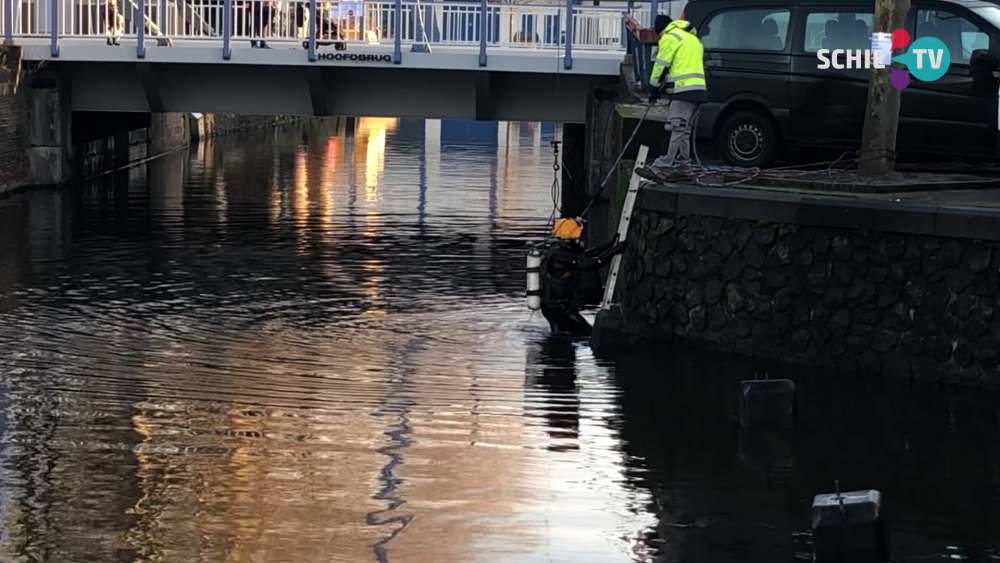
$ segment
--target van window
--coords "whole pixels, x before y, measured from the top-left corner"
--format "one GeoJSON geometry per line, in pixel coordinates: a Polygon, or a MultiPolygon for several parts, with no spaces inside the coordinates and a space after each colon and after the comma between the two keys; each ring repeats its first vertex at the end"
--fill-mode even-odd
{"type": "Polygon", "coordinates": [[[969,64],[973,50],[990,48],[989,36],[977,26],[963,17],[945,11],[935,10],[918,10],[916,18],[916,38],[929,37],[935,37],[943,41],[948,48],[953,64],[969,64]]]}
{"type": "Polygon", "coordinates": [[[767,51],[783,51],[787,39],[790,13],[789,9],[738,9],[718,13],[709,18],[703,28],[702,42],[705,49],[733,49],[767,51]]]}
{"type": "Polygon", "coordinates": [[[873,17],[873,12],[846,12],[842,13],[810,13],[806,19],[806,30],[804,42],[804,51],[814,53],[822,49],[829,49],[862,50],[871,48],[871,33],[873,17]]]}

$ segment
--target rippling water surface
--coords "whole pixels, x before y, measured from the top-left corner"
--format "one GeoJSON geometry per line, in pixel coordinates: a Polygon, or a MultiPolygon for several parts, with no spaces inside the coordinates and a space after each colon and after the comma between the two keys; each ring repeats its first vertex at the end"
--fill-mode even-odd
{"type": "Polygon", "coordinates": [[[523,248],[544,230],[552,210],[551,126],[362,119],[354,123],[336,120],[215,141],[83,187],[21,194],[0,203],[0,561],[579,562],[629,561],[766,563],[808,559],[810,499],[840,480],[845,488],[879,487],[886,494],[900,561],[1000,561],[1000,442],[996,401],[982,395],[959,395],[801,374],[801,423],[792,437],[752,437],[736,431],[736,383],[761,369],[745,361],[676,351],[662,356],[596,361],[584,344],[550,339],[544,321],[529,315],[523,304],[523,248]]]}

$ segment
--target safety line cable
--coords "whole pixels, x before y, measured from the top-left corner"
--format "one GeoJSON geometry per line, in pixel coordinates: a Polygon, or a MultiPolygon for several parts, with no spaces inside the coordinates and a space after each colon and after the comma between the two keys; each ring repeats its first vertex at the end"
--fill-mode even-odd
{"type": "MultiPolygon", "coordinates": [[[[857,153],[848,150],[835,160],[763,169],[756,167],[744,167],[721,165],[703,166],[697,151],[696,130],[701,107],[699,107],[692,120],[692,148],[696,171],[693,176],[683,180],[693,180],[699,185],[711,187],[728,187],[747,183],[761,177],[781,179],[799,177],[820,173],[842,172],[843,168],[834,168],[838,165],[844,166],[857,163],[858,158],[846,158],[857,153]],[[745,176],[738,180],[715,182],[705,182],[708,177],[727,174],[745,176]],[[824,170],[802,170],[806,168],[811,168],[826,165],[824,170]]],[[[616,175],[619,166],[647,117],[655,102],[647,105],[612,166],[596,189],[580,216],[584,217],[591,207],[600,198],[612,176],[616,175]]],[[[614,109],[606,120],[610,122],[614,109]]],[[[606,122],[605,130],[609,127],[606,122]]]]}

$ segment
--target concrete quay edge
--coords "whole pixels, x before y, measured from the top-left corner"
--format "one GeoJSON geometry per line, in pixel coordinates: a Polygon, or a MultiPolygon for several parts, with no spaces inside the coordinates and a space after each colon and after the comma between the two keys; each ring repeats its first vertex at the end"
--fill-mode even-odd
{"type": "Polygon", "coordinates": [[[756,187],[743,188],[711,187],[686,184],[646,184],[640,186],[636,205],[646,210],[683,215],[695,215],[820,227],[878,231],[883,232],[1000,242],[1000,208],[970,205],[895,201],[889,199],[859,198],[844,194],[820,194],[782,191],[756,187]]]}

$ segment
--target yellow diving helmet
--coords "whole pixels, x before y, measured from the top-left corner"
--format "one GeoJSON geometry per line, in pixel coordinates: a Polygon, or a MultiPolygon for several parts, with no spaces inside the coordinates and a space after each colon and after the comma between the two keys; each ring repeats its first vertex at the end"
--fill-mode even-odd
{"type": "Polygon", "coordinates": [[[579,240],[582,234],[582,226],[579,221],[569,218],[560,218],[555,223],[552,230],[552,235],[559,239],[570,240],[579,240]]]}

